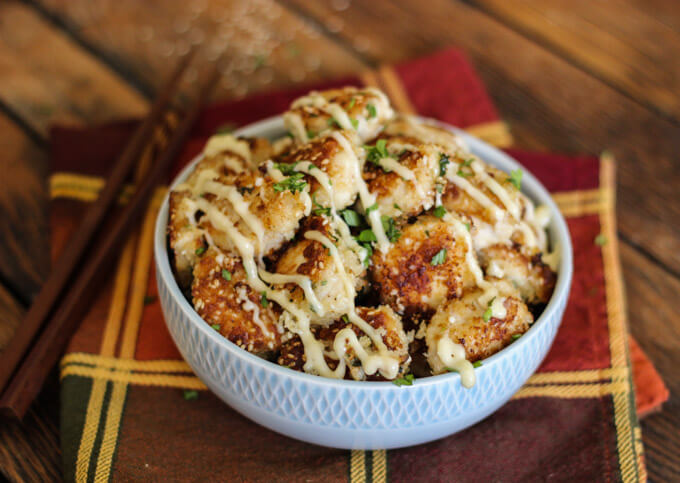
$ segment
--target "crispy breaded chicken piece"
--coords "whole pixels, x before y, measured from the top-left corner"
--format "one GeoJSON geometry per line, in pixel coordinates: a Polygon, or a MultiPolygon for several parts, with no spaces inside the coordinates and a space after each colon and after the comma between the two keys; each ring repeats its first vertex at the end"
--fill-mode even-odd
{"type": "Polygon", "coordinates": [[[212,247],[199,256],[193,271],[194,275],[191,291],[194,307],[199,315],[216,330],[226,338],[250,352],[258,354],[279,350],[281,335],[277,326],[280,309],[272,301],[263,306],[260,294],[255,292],[248,284],[243,266],[239,257],[224,254],[212,247]]]}
{"type": "Polygon", "coordinates": [[[393,117],[394,113],[386,96],[380,90],[370,87],[359,88],[353,87],[347,87],[340,89],[333,89],[319,92],[313,91],[307,95],[297,99],[291,104],[291,108],[283,116],[286,127],[298,144],[305,144],[310,140],[331,130],[339,129],[352,130],[356,131],[362,142],[375,136],[382,128],[382,124],[393,117]]]}
{"type": "Polygon", "coordinates": [[[371,276],[382,302],[390,305],[397,313],[409,315],[431,313],[449,298],[461,296],[464,288],[475,282],[466,260],[467,243],[464,237],[459,236],[453,226],[447,222],[430,215],[421,215],[414,224],[404,226],[400,237],[387,253],[375,252],[372,259],[371,276]]]}
{"type": "MultiPolygon", "coordinates": [[[[399,359],[399,377],[408,372],[410,357],[408,353],[408,340],[402,325],[401,319],[389,306],[380,306],[376,308],[364,307],[357,307],[356,311],[359,316],[372,327],[376,329],[387,349],[399,359]]],[[[338,333],[345,328],[351,328],[357,336],[363,348],[367,351],[376,351],[375,345],[368,336],[360,328],[346,320],[337,320],[328,327],[321,327],[314,329],[315,338],[319,340],[325,345],[328,352],[334,354],[333,344],[338,333]]],[[[277,362],[281,365],[303,372],[306,360],[303,343],[297,335],[282,344],[280,355],[277,362]]],[[[367,375],[363,369],[361,361],[356,355],[354,350],[348,345],[344,358],[347,368],[345,379],[364,380],[385,380],[384,376],[380,374],[367,375]]],[[[332,370],[337,367],[337,357],[327,357],[326,362],[332,370]]]]}
{"type": "Polygon", "coordinates": [[[447,168],[449,175],[456,173],[454,180],[449,180],[444,189],[442,196],[442,204],[447,211],[455,213],[471,222],[471,232],[475,249],[480,250],[488,246],[499,242],[514,243],[524,246],[537,248],[541,251],[546,250],[546,238],[543,228],[531,222],[534,211],[532,204],[513,183],[508,174],[485,163],[472,155],[464,154],[458,157],[450,159],[447,168]],[[505,199],[501,199],[490,187],[494,181],[501,189],[505,199]]]}
{"type": "Polygon", "coordinates": [[[435,125],[417,121],[411,116],[402,114],[396,116],[390,121],[386,123],[384,130],[385,135],[392,136],[404,136],[416,139],[420,142],[435,145],[442,151],[450,155],[454,155],[462,150],[468,150],[462,138],[450,131],[435,125]]]}
{"type": "Polygon", "coordinates": [[[372,146],[365,147],[367,154],[367,161],[364,166],[363,176],[371,193],[376,195],[381,214],[392,217],[404,217],[415,216],[432,207],[435,200],[435,184],[439,170],[439,152],[432,145],[420,143],[414,138],[399,136],[385,137],[381,135],[377,140],[371,142],[372,146]],[[384,153],[389,155],[386,159],[384,153]]]}
{"type": "Polygon", "coordinates": [[[487,276],[506,279],[518,289],[523,301],[530,305],[535,305],[547,303],[554,289],[557,275],[541,260],[541,256],[538,252],[533,256],[529,256],[523,253],[518,246],[512,246],[497,244],[483,249],[478,253],[480,264],[487,276]]]}
{"type": "Polygon", "coordinates": [[[447,372],[438,354],[438,342],[443,337],[447,337],[451,342],[464,346],[467,361],[473,362],[490,356],[512,342],[513,335],[525,333],[533,322],[533,317],[522,300],[517,290],[507,281],[495,279],[488,279],[498,292],[495,302],[500,305],[500,314],[488,314],[485,322],[485,312],[493,305],[481,306],[479,300],[485,291],[478,288],[467,290],[461,298],[451,300],[439,307],[432,318],[427,328],[426,339],[428,349],[427,358],[434,375],[447,372]]]}
{"type": "Polygon", "coordinates": [[[335,135],[327,134],[318,137],[309,143],[294,150],[288,154],[278,159],[282,165],[292,166],[305,161],[309,161],[328,177],[331,185],[322,186],[315,176],[313,170],[305,177],[310,184],[310,192],[318,204],[329,207],[330,201],[328,191],[332,191],[335,208],[340,210],[354,203],[358,190],[359,174],[354,158],[360,155],[359,151],[356,147],[359,141],[355,131],[338,131],[335,135]],[[348,153],[338,141],[336,135],[344,136],[355,153],[348,153]]]}
{"type": "Polygon", "coordinates": [[[211,167],[222,164],[225,171],[235,174],[254,169],[265,160],[272,156],[273,150],[271,143],[265,138],[236,137],[230,134],[217,134],[208,139],[203,151],[204,158],[197,166],[191,176],[196,175],[202,168],[201,164],[206,160],[211,167]]]}
{"type": "Polygon", "coordinates": [[[323,216],[312,216],[305,219],[296,239],[284,251],[276,263],[275,272],[280,274],[303,275],[311,279],[313,291],[323,310],[323,314],[313,310],[301,287],[293,283],[284,284],[290,292],[290,297],[308,314],[313,324],[328,325],[350,310],[354,300],[354,295],[347,292],[343,277],[348,277],[355,291],[360,290],[366,283],[365,278],[366,270],[358,255],[348,247],[332,228],[328,218],[323,216]],[[312,231],[319,232],[334,244],[338,252],[342,267],[342,273],[328,248],[318,241],[305,238],[305,234],[312,231]]]}
{"type": "Polygon", "coordinates": [[[208,190],[202,193],[194,193],[197,204],[197,218],[198,226],[206,231],[208,235],[219,248],[232,253],[239,253],[238,248],[224,230],[219,221],[221,215],[226,216],[231,224],[249,241],[253,244],[255,255],[269,255],[295,236],[300,221],[312,208],[306,193],[277,188],[277,182],[268,175],[257,171],[242,173],[232,180],[219,177],[211,180],[219,185],[219,190],[236,190],[240,196],[245,218],[239,213],[235,204],[221,193],[217,196],[208,190]],[[207,212],[203,208],[206,201],[219,213],[207,212]],[[253,225],[261,230],[261,241],[253,229],[253,225]]]}
{"type": "Polygon", "coordinates": [[[185,290],[190,286],[192,277],[192,269],[197,259],[196,252],[202,250],[204,245],[202,230],[195,225],[195,220],[190,220],[194,212],[190,193],[186,191],[171,191],[169,197],[168,239],[174,268],[179,286],[185,290]]]}

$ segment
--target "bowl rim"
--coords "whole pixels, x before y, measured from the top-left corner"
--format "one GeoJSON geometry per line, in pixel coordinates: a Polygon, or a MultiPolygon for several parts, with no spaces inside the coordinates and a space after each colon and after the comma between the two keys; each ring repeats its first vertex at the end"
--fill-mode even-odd
{"type": "MultiPolygon", "coordinates": [[[[242,357],[248,362],[281,376],[298,379],[302,382],[337,388],[392,390],[407,390],[411,387],[421,387],[443,383],[453,383],[460,380],[460,375],[455,372],[416,378],[411,386],[397,386],[391,381],[360,381],[328,378],[294,370],[259,357],[243,349],[219,334],[207,324],[193,308],[180,289],[171,269],[167,247],[167,222],[170,192],[185,179],[202,158],[201,153],[190,161],[172,180],[160,206],[154,226],[154,256],[158,278],[157,283],[163,283],[190,323],[194,324],[212,342],[236,357],[242,357]]],[[[443,122],[419,116],[412,116],[417,119],[453,132],[461,137],[473,153],[486,162],[506,172],[516,169],[523,169],[522,191],[534,201],[548,206],[551,217],[548,227],[552,244],[559,243],[561,253],[555,289],[542,313],[523,336],[486,359],[475,371],[485,371],[511,357],[514,352],[521,352],[526,345],[534,343],[539,331],[559,312],[562,301],[566,301],[569,295],[573,271],[573,255],[570,234],[565,220],[546,188],[519,162],[507,154],[460,129],[443,122]]],[[[282,135],[285,130],[282,115],[275,115],[247,125],[233,132],[234,136],[261,136],[268,137],[277,132],[282,135]]]]}

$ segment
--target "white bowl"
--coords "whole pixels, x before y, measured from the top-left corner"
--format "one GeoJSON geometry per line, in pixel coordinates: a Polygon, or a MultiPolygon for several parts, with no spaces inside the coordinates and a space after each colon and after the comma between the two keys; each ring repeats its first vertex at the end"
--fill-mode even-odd
{"type": "MultiPolygon", "coordinates": [[[[365,382],[330,379],[294,371],[248,353],[223,337],[202,320],[182,294],[172,272],[167,252],[166,231],[168,212],[167,196],[160,209],[155,228],[155,262],[159,295],[167,326],[181,354],[202,381],[227,404],[251,420],[287,436],[315,444],[346,449],[386,449],[415,445],[447,436],[471,426],[497,410],[520,388],[537,368],[550,348],[561,321],[569,293],[573,270],[571,241],[566,223],[547,191],[531,174],[524,170],[521,190],[539,204],[547,204],[551,213],[549,232],[552,243],[559,243],[561,254],[555,290],[543,313],[523,337],[484,361],[483,365],[475,370],[477,382],[470,390],[462,387],[459,374],[452,373],[417,379],[412,386],[397,386],[389,382],[365,382]]],[[[488,163],[507,172],[521,167],[515,160],[478,139],[450,126],[444,126],[463,137],[472,152],[488,163]]],[[[242,128],[235,134],[273,138],[281,136],[285,131],[282,118],[278,116],[242,128]]],[[[183,181],[194,167],[198,157],[184,169],[173,182],[172,187],[183,181]]]]}

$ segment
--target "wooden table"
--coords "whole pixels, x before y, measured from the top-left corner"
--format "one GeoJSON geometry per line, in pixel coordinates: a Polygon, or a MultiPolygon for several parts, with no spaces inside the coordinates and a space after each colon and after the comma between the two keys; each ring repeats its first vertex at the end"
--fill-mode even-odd
{"type": "MultiPolygon", "coordinates": [[[[454,44],[465,50],[485,82],[503,118],[509,122],[518,146],[528,149],[597,154],[607,148],[618,160],[618,223],[631,329],[670,387],[671,399],[660,413],[649,416],[642,423],[650,479],[662,482],[680,478],[680,317],[674,307],[680,295],[680,53],[680,4],[671,0],[612,0],[608,1],[450,0],[371,2],[244,1],[138,2],[134,0],[50,0],[0,3],[0,303],[0,347],[5,345],[50,268],[46,215],[46,170],[49,124],[56,121],[85,124],[141,115],[176,54],[205,39],[225,41],[234,64],[227,67],[219,98],[242,96],[249,92],[352,73],[386,62],[400,61],[454,44]]],[[[0,428],[0,467],[9,479],[59,479],[60,469],[58,438],[58,384],[54,376],[23,425],[4,423],[0,428]]]]}

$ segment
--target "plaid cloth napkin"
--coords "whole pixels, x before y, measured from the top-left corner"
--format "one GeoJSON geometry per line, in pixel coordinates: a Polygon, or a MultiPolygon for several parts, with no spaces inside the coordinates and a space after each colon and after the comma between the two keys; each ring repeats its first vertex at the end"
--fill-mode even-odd
{"type": "MultiPolygon", "coordinates": [[[[61,432],[66,480],[176,480],[311,481],[514,480],[557,478],[567,480],[645,480],[645,470],[636,408],[643,413],[658,407],[668,394],[657,373],[636,345],[629,345],[614,215],[614,164],[612,158],[572,157],[508,150],[548,187],[566,217],[574,243],[575,271],[572,292],[561,329],[545,362],[506,406],[476,426],[451,437],[412,448],[386,451],[344,451],[305,444],[264,429],[233,411],[210,393],[181,358],[165,327],[157,297],[152,262],[152,225],[163,194],[161,189],[148,208],[142,226],[129,238],[106,284],[102,288],[62,360],[62,409],[61,432]]],[[[513,141],[468,62],[457,50],[447,50],[418,60],[327,83],[284,92],[263,94],[206,109],[174,173],[198,152],[205,141],[219,126],[245,124],[285,110],[292,99],[312,88],[367,84],[385,89],[397,110],[436,118],[460,127],[504,149],[513,141]]],[[[53,258],[57,256],[88,206],[102,187],[103,177],[135,124],[128,122],[87,129],[54,128],[52,132],[51,218],[53,258]]],[[[167,141],[159,132],[154,150],[167,141]]]]}

